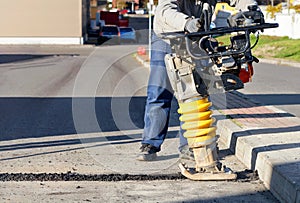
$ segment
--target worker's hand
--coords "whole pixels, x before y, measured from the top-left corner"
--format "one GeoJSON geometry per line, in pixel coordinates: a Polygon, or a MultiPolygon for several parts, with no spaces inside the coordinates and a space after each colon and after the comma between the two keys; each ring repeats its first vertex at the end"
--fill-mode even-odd
{"type": "Polygon", "coordinates": [[[201,27],[200,20],[199,18],[194,18],[196,19],[189,18],[191,19],[188,19],[185,25],[185,31],[186,31],[190,33],[194,32],[198,32],[199,31],[201,27]]]}

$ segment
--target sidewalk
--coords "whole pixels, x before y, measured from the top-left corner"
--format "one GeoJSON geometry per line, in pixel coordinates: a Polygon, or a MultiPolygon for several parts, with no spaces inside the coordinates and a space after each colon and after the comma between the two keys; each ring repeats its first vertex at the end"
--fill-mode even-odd
{"type": "MultiPolygon", "coordinates": [[[[274,196],[283,202],[300,202],[300,119],[288,113],[271,106],[263,106],[255,101],[251,100],[241,93],[234,91],[226,94],[226,99],[225,104],[221,102],[224,98],[220,100],[214,98],[213,104],[216,109],[214,113],[217,119],[217,127],[220,138],[230,150],[234,153],[236,157],[250,169],[257,170],[260,178],[268,189],[272,192],[274,196]]],[[[149,66],[146,56],[141,56],[137,55],[137,57],[145,66],[149,66]]],[[[292,63],[286,65],[293,65],[292,63]]]]}

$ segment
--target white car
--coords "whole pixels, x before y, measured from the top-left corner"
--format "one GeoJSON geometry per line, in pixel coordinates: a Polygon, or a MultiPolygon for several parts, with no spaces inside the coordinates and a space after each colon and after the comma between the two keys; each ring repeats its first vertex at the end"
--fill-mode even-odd
{"type": "Polygon", "coordinates": [[[137,9],[139,10],[135,10],[135,14],[141,14],[139,15],[145,14],[145,10],[143,9],[137,9]]]}

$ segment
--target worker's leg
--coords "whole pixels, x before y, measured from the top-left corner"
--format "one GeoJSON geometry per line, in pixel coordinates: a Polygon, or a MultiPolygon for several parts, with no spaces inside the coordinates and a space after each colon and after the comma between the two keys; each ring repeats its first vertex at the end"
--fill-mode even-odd
{"type": "MultiPolygon", "coordinates": [[[[165,63],[165,55],[171,52],[170,46],[165,42],[161,40],[154,36],[153,41],[151,54],[150,69],[150,75],[147,90],[147,99],[145,111],[144,122],[145,122],[144,131],[142,139],[141,155],[139,156],[139,160],[147,160],[151,160],[156,157],[156,152],[160,151],[161,146],[166,136],[168,128],[170,112],[171,104],[173,97],[173,93],[167,73],[165,63]],[[146,155],[150,155],[150,158],[148,159],[146,155]]],[[[182,134],[182,129],[179,133],[180,140],[179,151],[184,147],[182,146],[187,146],[187,141],[182,134]]]]}
{"type": "Polygon", "coordinates": [[[147,102],[146,104],[144,121],[145,123],[142,144],[149,144],[155,147],[159,150],[166,136],[168,126],[171,103],[173,95],[167,74],[164,59],[166,52],[157,50],[152,50],[151,57],[151,62],[150,67],[151,67],[149,80],[147,90],[147,102]]]}

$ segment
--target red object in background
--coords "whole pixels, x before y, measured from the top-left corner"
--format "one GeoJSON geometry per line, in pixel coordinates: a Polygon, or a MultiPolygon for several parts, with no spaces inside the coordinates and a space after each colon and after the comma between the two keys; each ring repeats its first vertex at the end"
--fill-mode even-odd
{"type": "Polygon", "coordinates": [[[143,47],[138,47],[138,50],[137,51],[138,55],[146,55],[146,49],[143,47]]]}
{"type": "Polygon", "coordinates": [[[122,9],[124,10],[120,10],[120,14],[123,15],[128,13],[128,10],[126,9],[122,9]]]}
{"type": "Polygon", "coordinates": [[[104,20],[106,25],[115,25],[119,26],[119,14],[118,10],[117,12],[101,11],[100,14],[100,20],[104,20]]]}
{"type": "Polygon", "coordinates": [[[120,27],[128,27],[129,23],[129,20],[127,19],[120,19],[119,11],[114,12],[104,11],[100,11],[100,20],[104,20],[105,21],[105,25],[116,25],[120,27]]]}
{"type": "Polygon", "coordinates": [[[251,77],[252,77],[254,73],[252,63],[248,63],[248,70],[247,70],[243,68],[241,68],[239,75],[239,77],[243,83],[247,83],[247,82],[251,81],[251,77]]]}
{"type": "Polygon", "coordinates": [[[129,20],[127,19],[120,19],[118,25],[120,27],[128,27],[129,25],[129,20]]]}

